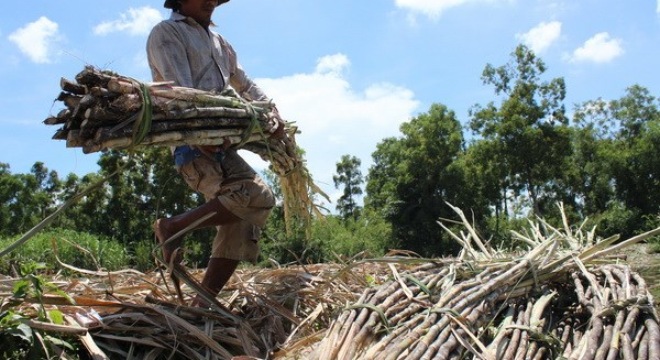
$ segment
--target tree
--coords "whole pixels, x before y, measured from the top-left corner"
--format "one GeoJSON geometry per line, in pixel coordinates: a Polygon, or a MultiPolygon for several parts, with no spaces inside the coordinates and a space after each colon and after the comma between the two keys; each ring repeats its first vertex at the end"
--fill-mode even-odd
{"type": "Polygon", "coordinates": [[[531,208],[536,215],[541,215],[544,211],[542,204],[553,204],[563,190],[559,180],[570,153],[570,136],[563,103],[566,91],[563,78],[555,78],[548,82],[541,82],[541,76],[546,70],[545,64],[529,49],[523,45],[519,45],[512,54],[513,59],[510,63],[496,68],[489,64],[485,68],[482,75],[483,82],[494,86],[496,95],[504,97],[499,107],[492,102],[485,106],[475,105],[470,111],[472,118],[469,126],[479,136],[497,145],[489,160],[497,166],[507,170],[506,178],[501,180],[500,184],[506,187],[502,193],[518,195],[524,191],[529,198],[531,208]]]}
{"type": "Polygon", "coordinates": [[[30,174],[11,174],[8,164],[0,164],[0,203],[2,207],[0,214],[1,234],[14,235],[27,231],[52,212],[55,205],[55,194],[59,191],[61,184],[56,172],[49,172],[42,162],[37,162],[32,166],[30,174]]]}
{"type": "Polygon", "coordinates": [[[356,202],[355,197],[362,195],[363,192],[361,186],[363,182],[363,178],[360,169],[361,162],[357,157],[348,155],[343,155],[340,161],[336,165],[336,169],[337,175],[332,176],[336,189],[343,185],[343,194],[339,199],[336,207],[343,219],[347,219],[351,218],[355,220],[358,218],[360,209],[356,202]]]}
{"type": "Polygon", "coordinates": [[[599,218],[612,219],[625,217],[625,221],[618,221],[614,224],[600,226],[627,237],[642,229],[647,228],[644,220],[655,216],[660,210],[660,142],[660,100],[650,94],[646,88],[634,84],[626,90],[626,94],[620,99],[609,101],[599,99],[581,104],[576,110],[574,119],[578,136],[576,153],[581,156],[576,161],[579,171],[576,178],[582,178],[583,182],[579,184],[585,200],[585,213],[599,218]]]}
{"type": "Polygon", "coordinates": [[[462,187],[461,179],[452,165],[462,152],[463,139],[460,125],[454,113],[441,104],[433,104],[428,113],[422,114],[401,126],[402,138],[388,138],[379,143],[373,155],[374,165],[370,168],[367,180],[365,207],[377,212],[391,223],[394,239],[402,248],[414,251],[426,256],[449,254],[457,250],[455,242],[449,239],[437,222],[440,218],[452,218],[456,216],[446,204],[448,202],[455,206],[462,207],[467,204],[460,203],[462,187]]]}
{"type": "Polygon", "coordinates": [[[15,216],[15,204],[19,203],[20,199],[16,196],[21,193],[23,185],[19,177],[11,173],[9,164],[4,163],[0,163],[0,234],[7,236],[16,234],[18,231],[17,226],[18,222],[15,216]]]}

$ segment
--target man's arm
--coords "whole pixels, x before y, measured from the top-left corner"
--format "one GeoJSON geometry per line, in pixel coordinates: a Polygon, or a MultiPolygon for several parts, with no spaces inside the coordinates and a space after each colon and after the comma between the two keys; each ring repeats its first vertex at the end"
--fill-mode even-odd
{"type": "Polygon", "coordinates": [[[149,36],[147,43],[147,50],[148,60],[152,73],[152,77],[154,81],[175,81],[174,85],[193,88],[193,83],[192,76],[184,42],[179,37],[172,25],[166,22],[162,22],[154,27],[149,36]]]}
{"type": "Polygon", "coordinates": [[[264,101],[268,100],[268,97],[250,77],[245,72],[238,61],[236,52],[233,48],[222,36],[218,35],[223,52],[227,59],[227,63],[229,64],[229,82],[232,88],[242,97],[250,101],[264,101]]]}

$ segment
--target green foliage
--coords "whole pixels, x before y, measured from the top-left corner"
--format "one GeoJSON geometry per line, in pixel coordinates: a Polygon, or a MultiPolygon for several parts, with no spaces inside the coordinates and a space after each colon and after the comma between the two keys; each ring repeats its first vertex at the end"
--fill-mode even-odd
{"type": "Polygon", "coordinates": [[[57,195],[60,189],[61,184],[56,172],[49,172],[42,162],[35,162],[29,174],[12,174],[9,169],[9,165],[0,162],[0,236],[8,236],[27,231],[54,210],[57,195]]]}
{"type": "MultiPolygon", "coordinates": [[[[118,270],[129,264],[129,259],[125,247],[116,242],[86,233],[77,232],[71,230],[55,229],[39,233],[16,250],[8,255],[6,260],[0,268],[2,273],[8,273],[10,264],[21,264],[35,262],[46,264],[49,270],[55,270],[61,268],[57,265],[56,254],[63,263],[81,268],[95,270],[118,270]]],[[[15,240],[11,238],[0,239],[0,248],[5,248],[15,240]]]]}
{"type": "Polygon", "coordinates": [[[356,197],[363,194],[361,186],[363,182],[363,178],[360,169],[361,162],[357,157],[348,155],[343,155],[340,161],[336,165],[336,175],[332,176],[336,189],[343,185],[343,194],[338,200],[336,207],[343,219],[357,219],[360,213],[360,208],[357,204],[356,197]]]}
{"type": "MultiPolygon", "coordinates": [[[[264,265],[268,264],[271,259],[281,264],[295,262],[305,263],[312,262],[318,262],[323,256],[321,248],[317,242],[307,240],[307,236],[301,222],[292,226],[293,232],[289,235],[285,228],[283,210],[280,206],[276,206],[273,210],[262,233],[262,237],[260,247],[264,265]]],[[[297,219],[291,219],[295,222],[297,219]]]]}
{"type": "Polygon", "coordinates": [[[55,285],[45,280],[40,273],[46,269],[45,265],[27,261],[18,268],[18,274],[19,278],[14,284],[12,300],[3,304],[3,310],[0,314],[0,353],[3,359],[42,359],[59,358],[49,348],[53,346],[75,351],[75,347],[67,340],[42,333],[32,328],[25,323],[29,317],[16,311],[12,306],[13,299],[23,299],[29,297],[37,300],[37,320],[62,325],[64,321],[64,316],[58,309],[46,310],[42,301],[44,295],[48,293],[54,293],[67,299],[73,304],[72,299],[55,285]]]}
{"type": "Polygon", "coordinates": [[[131,249],[130,256],[132,268],[142,272],[147,272],[154,269],[156,265],[153,253],[155,249],[156,245],[156,240],[141,240],[131,244],[130,249],[131,249]]]}
{"type": "MultiPolygon", "coordinates": [[[[345,220],[338,216],[328,216],[322,219],[314,219],[312,226],[312,232],[310,240],[305,238],[305,234],[297,233],[292,236],[288,236],[283,232],[267,232],[262,244],[262,252],[265,264],[271,259],[281,264],[294,262],[303,263],[336,262],[340,259],[346,259],[359,255],[363,257],[376,257],[381,256],[395,245],[391,241],[391,229],[389,224],[374,213],[369,213],[361,215],[357,220],[351,219],[345,220]]],[[[266,229],[272,231],[272,227],[266,229]]]]}
{"type": "Polygon", "coordinates": [[[29,359],[34,348],[34,334],[31,328],[23,322],[25,317],[10,310],[0,312],[0,356],[4,359],[29,359]]]}
{"type": "Polygon", "coordinates": [[[356,220],[352,219],[347,220],[334,216],[329,216],[324,219],[315,221],[313,226],[312,239],[318,244],[322,257],[317,261],[336,261],[338,256],[344,258],[349,258],[359,254],[365,257],[378,257],[383,255],[394,245],[391,240],[391,229],[389,224],[375,214],[365,214],[356,220]]]}
{"type": "Polygon", "coordinates": [[[541,76],[546,70],[545,64],[529,49],[523,45],[519,45],[512,54],[512,62],[497,68],[488,64],[482,73],[482,80],[495,88],[495,94],[504,97],[499,107],[492,102],[485,106],[475,105],[471,111],[472,118],[470,122],[471,129],[482,138],[493,142],[497,151],[487,153],[488,161],[505,170],[504,177],[499,184],[507,187],[502,190],[505,194],[511,192],[519,199],[521,194],[528,197],[533,215],[541,215],[544,210],[542,206],[544,196],[551,198],[563,190],[557,188],[563,170],[571,153],[570,136],[563,102],[566,92],[564,81],[561,77],[547,82],[541,82],[541,76]]]}
{"type": "Polygon", "coordinates": [[[439,104],[433,104],[428,113],[422,114],[401,126],[402,138],[398,139],[392,138],[386,139],[377,145],[377,150],[373,153],[374,164],[369,171],[365,207],[375,212],[392,224],[393,239],[398,242],[403,249],[412,250],[424,256],[451,254],[457,251],[456,245],[435,222],[440,218],[449,218],[455,215],[445,203],[448,202],[460,207],[466,204],[455,203],[465,198],[459,195],[464,189],[461,180],[462,174],[451,166],[462,154],[463,139],[460,124],[456,118],[454,112],[439,104]]]}

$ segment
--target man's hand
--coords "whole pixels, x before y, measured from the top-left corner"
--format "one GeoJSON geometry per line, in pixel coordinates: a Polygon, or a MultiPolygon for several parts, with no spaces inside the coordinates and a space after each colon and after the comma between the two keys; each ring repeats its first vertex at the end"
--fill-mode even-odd
{"type": "Polygon", "coordinates": [[[199,145],[195,146],[198,150],[207,156],[212,158],[216,158],[217,154],[225,152],[232,145],[230,140],[225,137],[222,145],[199,145]]]}
{"type": "Polygon", "coordinates": [[[271,137],[276,139],[280,139],[284,138],[286,134],[285,131],[285,123],[282,119],[277,108],[274,106],[269,114],[269,118],[272,126],[269,130],[271,137]]]}

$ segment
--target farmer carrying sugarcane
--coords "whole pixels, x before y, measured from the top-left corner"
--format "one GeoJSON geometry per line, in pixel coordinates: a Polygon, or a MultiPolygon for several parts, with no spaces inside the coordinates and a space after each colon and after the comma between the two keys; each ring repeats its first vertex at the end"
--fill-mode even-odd
{"type": "MultiPolygon", "coordinates": [[[[275,203],[275,199],[270,189],[242,157],[226,142],[216,146],[179,146],[173,151],[176,168],[191,188],[203,194],[207,202],[201,206],[175,216],[156,220],[154,224],[155,236],[163,247],[163,257],[166,262],[178,263],[183,259],[177,250],[182,244],[181,237],[166,241],[182,230],[188,228],[197,229],[214,226],[218,229],[212,244],[211,256],[201,285],[215,297],[231,277],[240,261],[256,262],[259,252],[259,240],[261,231],[275,203]],[[198,225],[193,224],[204,218],[198,225]]],[[[150,33],[147,45],[148,59],[154,81],[172,81],[173,85],[220,92],[231,87],[246,101],[268,100],[267,96],[246,74],[239,64],[234,49],[222,36],[210,29],[214,25],[211,19],[216,7],[230,0],[166,0],[163,7],[172,9],[171,17],[157,24],[150,33]]],[[[282,136],[284,124],[274,110],[280,128],[271,136],[282,136]]],[[[207,305],[198,295],[193,301],[193,306],[207,305]]]]}

